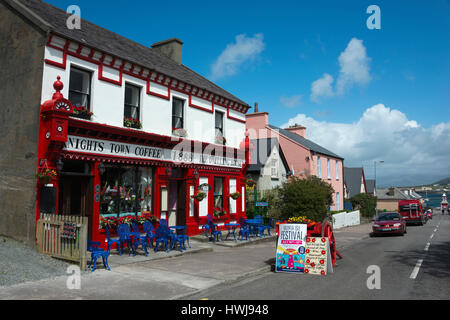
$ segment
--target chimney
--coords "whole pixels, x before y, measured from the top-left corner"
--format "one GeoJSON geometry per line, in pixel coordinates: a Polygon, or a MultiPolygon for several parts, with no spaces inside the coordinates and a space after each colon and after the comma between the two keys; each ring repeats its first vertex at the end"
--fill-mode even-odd
{"type": "Polygon", "coordinates": [[[177,38],[173,38],[159,42],[156,43],[151,46],[153,51],[159,54],[167,57],[179,64],[183,63],[182,62],[182,48],[183,42],[177,38]]]}
{"type": "Polygon", "coordinates": [[[394,194],[394,189],[395,188],[391,187],[387,190],[390,190],[386,193],[390,196],[394,196],[395,192],[394,194]]]}
{"type": "Polygon", "coordinates": [[[289,126],[291,127],[284,129],[286,130],[294,133],[303,137],[304,138],[306,138],[306,127],[296,124],[292,126],[289,126]]]}
{"type": "Polygon", "coordinates": [[[255,111],[253,112],[257,113],[258,111],[258,104],[259,103],[255,102],[255,111]]]}

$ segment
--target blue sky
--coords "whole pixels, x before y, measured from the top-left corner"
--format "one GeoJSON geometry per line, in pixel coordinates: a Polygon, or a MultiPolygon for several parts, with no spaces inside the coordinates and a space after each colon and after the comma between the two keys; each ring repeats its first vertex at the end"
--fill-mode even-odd
{"type": "Polygon", "coordinates": [[[373,178],[373,160],[386,161],[376,173],[381,185],[392,185],[429,183],[450,175],[450,2],[446,0],[411,1],[223,1],[106,1],[46,0],[50,3],[63,9],[74,4],[81,7],[81,17],[147,46],[172,37],[177,37],[183,41],[183,63],[251,105],[258,101],[260,110],[269,112],[269,122],[279,127],[301,120],[308,128],[307,137],[344,157],[347,166],[365,166],[368,178],[373,178]],[[368,30],[366,23],[370,15],[365,12],[370,5],[378,5],[381,15],[381,30],[368,30]]]}

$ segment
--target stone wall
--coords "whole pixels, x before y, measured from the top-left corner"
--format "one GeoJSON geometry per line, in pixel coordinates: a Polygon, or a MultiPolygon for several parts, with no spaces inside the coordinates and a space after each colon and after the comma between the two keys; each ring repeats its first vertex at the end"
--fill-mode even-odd
{"type": "Polygon", "coordinates": [[[4,2],[0,0],[0,64],[2,68],[0,75],[0,142],[0,235],[10,237],[30,245],[34,245],[35,233],[36,205],[36,175],[40,107],[43,70],[44,48],[47,36],[25,18],[9,7],[4,2]]]}

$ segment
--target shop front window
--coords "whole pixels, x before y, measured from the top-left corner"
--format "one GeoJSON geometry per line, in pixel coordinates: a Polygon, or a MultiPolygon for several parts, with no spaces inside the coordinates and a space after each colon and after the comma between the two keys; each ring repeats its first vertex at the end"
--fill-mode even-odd
{"type": "Polygon", "coordinates": [[[217,208],[223,209],[223,198],[224,182],[224,178],[220,177],[214,177],[214,207],[217,208]]]}
{"type": "Polygon", "coordinates": [[[100,214],[104,217],[115,217],[119,218],[125,215],[140,215],[143,213],[152,213],[153,176],[153,172],[152,168],[145,167],[125,166],[105,166],[105,171],[101,178],[102,187],[101,196],[101,203],[100,214]]]}

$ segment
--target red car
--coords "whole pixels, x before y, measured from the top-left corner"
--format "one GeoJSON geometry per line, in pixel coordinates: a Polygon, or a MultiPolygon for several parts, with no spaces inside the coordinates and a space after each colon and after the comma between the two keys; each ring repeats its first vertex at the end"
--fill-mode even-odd
{"type": "Polygon", "coordinates": [[[372,226],[373,231],[372,235],[385,234],[398,234],[402,236],[406,233],[406,222],[399,213],[395,212],[384,212],[372,222],[374,222],[373,227],[372,226]]]}

